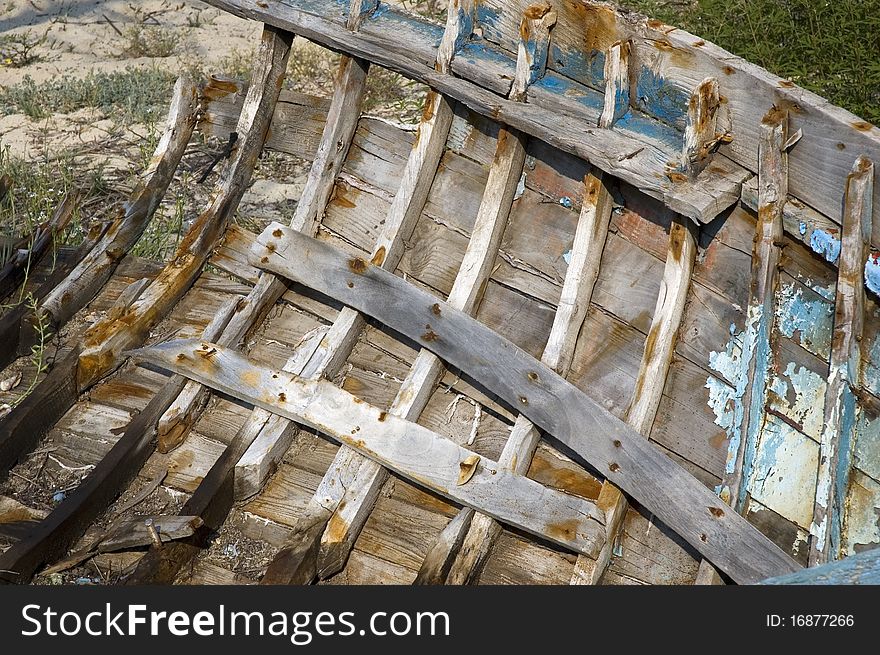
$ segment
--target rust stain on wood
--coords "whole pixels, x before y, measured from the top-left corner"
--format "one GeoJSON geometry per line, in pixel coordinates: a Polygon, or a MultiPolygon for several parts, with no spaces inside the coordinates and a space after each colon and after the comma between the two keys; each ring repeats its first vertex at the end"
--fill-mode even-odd
{"type": "Polygon", "coordinates": [[[528,477],[547,486],[592,500],[598,498],[601,487],[601,482],[584,471],[557,466],[554,461],[542,456],[535,456],[528,470],[528,477]]]}
{"type": "Polygon", "coordinates": [[[431,308],[432,313],[436,316],[440,316],[441,314],[441,309],[438,303],[434,303],[431,308]]]}
{"type": "Polygon", "coordinates": [[[368,264],[361,258],[356,257],[348,260],[348,268],[354,273],[359,275],[365,273],[368,269],[368,264]]]}
{"type": "Polygon", "coordinates": [[[547,527],[547,535],[552,538],[559,540],[564,540],[571,541],[577,538],[577,531],[579,524],[577,520],[572,518],[556,523],[549,524],[547,527]]]}
{"type": "Polygon", "coordinates": [[[384,245],[378,249],[371,259],[371,263],[376,266],[381,266],[384,262],[386,254],[386,249],[384,245]]]}

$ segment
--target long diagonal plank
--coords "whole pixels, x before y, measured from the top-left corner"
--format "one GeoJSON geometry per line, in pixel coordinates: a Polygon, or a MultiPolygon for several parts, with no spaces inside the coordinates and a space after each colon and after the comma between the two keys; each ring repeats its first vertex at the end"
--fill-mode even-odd
{"type": "Polygon", "coordinates": [[[256,365],[234,350],[200,340],[188,339],[169,342],[131,352],[134,357],[201,381],[222,392],[311,427],[373,459],[410,480],[455,501],[477,508],[499,520],[576,552],[593,554],[603,530],[603,518],[593,502],[552,489],[530,479],[504,470],[497,464],[424,427],[372,406],[326,380],[311,380],[256,365]]]}
{"type": "MultiPolygon", "coordinates": [[[[144,464],[153,451],[156,421],[188,380],[181,376],[173,376],[127,426],[124,433],[81,484],[71,493],[23,539],[0,555],[0,582],[27,583],[41,565],[61,558],[91,524],[123,490],[144,464]]],[[[202,339],[211,341],[217,338],[234,311],[239,298],[233,296],[217,312],[203,332],[202,339]]]]}
{"type": "Polygon", "coordinates": [[[260,235],[251,252],[253,263],[311,288],[367,314],[427,348],[498,396],[580,457],[690,543],[702,555],[741,584],[799,569],[798,564],[669,457],[562,377],[484,325],[387,271],[274,223],[260,235]]]}
{"type": "Polygon", "coordinates": [[[874,164],[865,157],[860,157],[855,163],[844,194],[843,224],[836,294],[833,333],[828,382],[826,390],[824,413],[825,420],[821,437],[818,478],[809,562],[812,567],[840,557],[842,527],[856,435],[856,396],[861,378],[862,357],[861,345],[865,315],[864,263],[869,256],[873,213],[872,208],[874,164]]]}
{"type": "MultiPolygon", "coordinates": [[[[542,357],[542,362],[564,376],[570,367],[579,333],[587,314],[600,267],[612,211],[613,199],[599,171],[586,175],[584,182],[584,197],[571,251],[571,256],[554,320],[542,357]]],[[[469,509],[464,509],[447,527],[421,567],[417,582],[427,584],[449,583],[462,584],[470,582],[481,568],[502,528],[495,520],[483,514],[477,514],[468,522],[469,509]]],[[[539,429],[520,413],[516,420],[499,458],[499,465],[516,474],[526,475],[541,437],[539,429]]]]}
{"type": "Polygon", "coordinates": [[[35,446],[50,427],[72,406],[79,394],[116,369],[123,361],[122,352],[138,345],[147,337],[151,328],[163,318],[190,287],[206,262],[246,189],[266,135],[282,81],[293,36],[268,27],[263,32],[253,79],[238,123],[238,146],[223,174],[209,207],[195,220],[170,261],[137,299],[127,305],[115,306],[85,332],[82,345],[78,345],[73,354],[61,361],[25,400],[0,421],[0,473],[6,472],[22,454],[35,446]]]}
{"type": "MultiPolygon", "coordinates": [[[[671,363],[691,281],[696,253],[696,240],[685,218],[677,216],[671,225],[664,273],[651,326],[647,337],[634,392],[625,417],[626,423],[647,439],[659,408],[671,363]]],[[[628,510],[628,503],[623,492],[607,479],[603,484],[597,502],[606,516],[606,542],[595,560],[578,556],[571,584],[598,584],[610,562],[616,538],[628,510]]]]}
{"type": "MultiPolygon", "coordinates": [[[[291,227],[314,235],[331,194],[335,181],[341,170],[355,134],[365,93],[369,61],[343,56],[338,67],[334,91],[323,132],[302,193],[291,222],[291,227]]],[[[181,443],[200,414],[208,399],[208,389],[191,381],[159,421],[159,452],[168,452],[181,443]]],[[[220,340],[223,345],[237,346],[247,333],[262,321],[266,313],[286,290],[285,283],[266,273],[250,293],[238,313],[230,323],[220,340]]],[[[357,29],[365,13],[376,6],[368,0],[351,0],[347,22],[349,29],[357,29]]]]}

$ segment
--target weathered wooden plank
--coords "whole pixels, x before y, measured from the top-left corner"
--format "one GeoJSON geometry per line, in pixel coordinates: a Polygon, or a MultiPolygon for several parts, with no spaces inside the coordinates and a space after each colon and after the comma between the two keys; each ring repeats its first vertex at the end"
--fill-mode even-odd
{"type": "MultiPolygon", "coordinates": [[[[564,376],[569,370],[580,331],[586,317],[599,271],[611,216],[613,199],[599,172],[584,178],[584,198],[571,252],[571,257],[554,321],[541,361],[564,376]]],[[[483,514],[476,516],[465,529],[467,533],[457,552],[450,549],[453,560],[445,577],[451,584],[464,584],[472,581],[481,568],[493,544],[501,532],[501,526],[483,514]]],[[[526,417],[519,414],[498,463],[518,475],[528,472],[540,439],[540,431],[526,417]]],[[[457,537],[450,540],[453,545],[457,542],[457,537]]]]}
{"type": "Polygon", "coordinates": [[[211,385],[218,390],[312,427],[372,458],[407,478],[455,501],[472,506],[503,521],[577,552],[593,552],[593,546],[602,531],[602,517],[591,502],[552,490],[522,476],[513,475],[499,468],[497,464],[421,426],[369,405],[325,380],[307,380],[282,371],[274,371],[255,366],[233,350],[198,340],[178,340],[134,351],[132,355],[211,385]]]}
{"type": "MultiPolygon", "coordinates": [[[[741,184],[750,174],[723,156],[716,157],[713,166],[701,173],[696,182],[667,176],[666,163],[680,158],[680,140],[673,146],[655,135],[664,130],[661,122],[646,116],[639,116],[613,130],[589,130],[590,139],[583,138],[583,119],[597,125],[600,112],[577,102],[568,102],[568,112],[553,111],[554,103],[570,100],[560,88],[545,93],[548,87],[543,82],[534,86],[528,104],[506,100],[470,81],[434,70],[436,44],[442,39],[438,27],[417,21],[391,8],[371,17],[355,35],[329,17],[316,15],[312,7],[307,12],[290,4],[274,4],[263,8],[256,0],[211,0],[211,4],[234,14],[292,30],[323,45],[378,64],[422,82],[485,115],[590,161],[594,165],[635,185],[650,195],[662,199],[675,210],[701,222],[709,221],[739,198],[741,184]]],[[[472,68],[479,74],[481,66],[472,68]]]]}
{"type": "Polygon", "coordinates": [[[630,110],[630,43],[626,41],[618,41],[608,47],[605,55],[604,72],[605,81],[603,110],[598,123],[599,128],[610,128],[630,110]]]}
{"type": "Polygon", "coordinates": [[[49,316],[55,329],[61,326],[74,314],[93,298],[110,277],[120,261],[139,240],[165,193],[189,141],[201,106],[200,90],[194,82],[185,75],[176,81],[164,130],[148,166],[130,197],[120,209],[120,213],[96,245],[63,282],[47,295],[39,308],[49,316]]]}
{"type": "Polygon", "coordinates": [[[717,115],[720,104],[719,84],[716,78],[708,78],[698,85],[691,97],[688,105],[687,122],[684,134],[683,167],[689,177],[693,180],[711,161],[711,156],[725,137],[716,133],[717,121],[717,115]]]}
{"type": "Polygon", "coordinates": [[[632,496],[711,561],[740,583],[758,580],[767,570],[796,570],[796,564],[717,497],[656,448],[546,366],[538,362],[488,328],[406,282],[359,259],[349,257],[324,244],[273,224],[260,236],[253,252],[254,261],[374,317],[388,326],[424,344],[450,364],[470,375],[586,460],[603,475],[632,496]],[[280,228],[283,237],[272,236],[280,228]],[[293,262],[286,253],[296,254],[293,262]]]}
{"type": "Polygon", "coordinates": [[[744,374],[740,376],[737,392],[741,403],[736,419],[740,426],[731,438],[728,460],[720,496],[738,512],[742,512],[745,506],[748,481],[750,477],[767,395],[771,352],[770,340],[774,322],[774,303],[783,233],[782,210],[786,200],[788,179],[787,158],[784,148],[788,126],[788,115],[784,110],[774,109],[763,120],[759,174],[759,208],[753,257],[750,294],[742,358],[744,374]]]}
{"type": "MultiPolygon", "coordinates": [[[[184,386],[186,379],[181,376],[173,376],[125,428],[122,435],[106,455],[98,463],[85,480],[21,541],[0,556],[1,580],[27,584],[38,567],[62,556],[90,525],[124,489],[152,454],[157,420],[184,386]]],[[[203,338],[209,340],[217,338],[234,310],[238,298],[234,297],[227,301],[204,331],[203,338]]]]}
{"type": "Polygon", "coordinates": [[[522,15],[520,26],[520,38],[516,63],[516,70],[511,90],[509,95],[510,99],[519,102],[525,102],[528,88],[543,76],[546,68],[551,28],[556,24],[557,14],[547,0],[543,0],[526,8],[522,15]]]}
{"type": "Polygon", "coordinates": [[[197,276],[248,186],[254,166],[261,151],[284,75],[292,38],[288,33],[267,26],[263,32],[253,79],[238,125],[239,138],[228,165],[224,171],[211,204],[193,223],[170,262],[137,301],[124,311],[113,312],[90,328],[85,334],[77,375],[79,389],[85,389],[119,365],[122,352],[138,343],[189,287],[197,276]]]}
{"type": "Polygon", "coordinates": [[[30,271],[39,264],[42,259],[51,249],[57,236],[63,232],[75,212],[79,197],[77,190],[66,194],[57,207],[50,218],[35,228],[33,233],[21,249],[16,248],[12,255],[0,268],[0,300],[6,299],[27,277],[30,271]]]}
{"type": "MultiPolygon", "coordinates": [[[[447,100],[433,92],[428,93],[418,137],[404,170],[399,189],[389,208],[384,224],[371,254],[372,261],[393,271],[404,253],[404,244],[409,237],[425,205],[445,144],[453,113],[452,107],[447,100]]],[[[236,471],[236,497],[244,498],[257,493],[288,447],[292,438],[285,421],[270,420],[238,464],[236,471]]],[[[348,357],[364,325],[363,316],[344,308],[324,338],[316,339],[307,359],[299,366],[287,370],[308,377],[324,375],[333,377],[348,357]]]]}
{"type": "Polygon", "coordinates": [[[807,568],[795,573],[762,580],[760,584],[775,585],[880,585],[880,549],[875,549],[847,557],[839,561],[825,564],[817,567],[807,568]]]}
{"type": "Polygon", "coordinates": [[[841,534],[857,427],[856,410],[856,394],[861,382],[862,360],[861,344],[865,319],[864,263],[869,255],[873,213],[873,190],[874,164],[864,156],[856,160],[844,196],[843,225],[835,304],[834,325],[820,449],[819,466],[813,521],[811,528],[810,564],[815,565],[839,558],[841,550],[841,534]]]}
{"type": "MultiPolygon", "coordinates": [[[[696,253],[696,239],[683,217],[671,223],[668,248],[664,275],[651,328],[648,334],[635,388],[625,419],[632,428],[647,438],[650,434],[666,384],[690,286],[696,253]]],[[[622,491],[606,479],[597,502],[606,514],[606,541],[596,559],[578,557],[571,584],[598,584],[611,559],[616,538],[628,509],[628,503],[622,491]]]]}

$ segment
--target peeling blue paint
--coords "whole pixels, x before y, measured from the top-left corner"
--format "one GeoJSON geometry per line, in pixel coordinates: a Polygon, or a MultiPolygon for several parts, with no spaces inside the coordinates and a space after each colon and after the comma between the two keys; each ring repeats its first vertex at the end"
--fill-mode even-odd
{"type": "Polygon", "coordinates": [[[567,196],[564,196],[559,199],[559,204],[567,209],[571,209],[573,205],[571,198],[567,196]]]}
{"type": "Polygon", "coordinates": [[[549,72],[540,79],[536,81],[534,87],[543,89],[552,93],[564,96],[582,105],[598,118],[604,106],[604,95],[583,85],[554,73],[549,72]]]}
{"type": "Polygon", "coordinates": [[[515,59],[499,49],[483,42],[475,41],[470,41],[465,44],[457,51],[456,58],[460,59],[464,58],[473,63],[478,63],[482,61],[491,62],[492,64],[504,66],[509,69],[511,78],[515,72],[516,64],[515,59]]]}
{"type": "Polygon", "coordinates": [[[687,121],[687,111],[690,99],[690,94],[672,84],[648,67],[641,66],[637,77],[635,107],[680,131],[684,131],[687,121]]]}
{"type": "Polygon", "coordinates": [[[813,251],[823,256],[829,263],[836,263],[840,255],[841,245],[841,241],[828,232],[820,229],[814,229],[810,237],[810,246],[813,251]]]}
{"type": "Polygon", "coordinates": [[[570,248],[569,250],[564,253],[563,253],[562,257],[564,261],[565,261],[567,265],[570,265],[572,256],[572,251],[570,248]]]}
{"type": "MultiPolygon", "coordinates": [[[[862,383],[866,389],[875,395],[880,396],[880,334],[878,334],[873,343],[864,364],[862,375],[862,383]]],[[[877,427],[880,428],[880,422],[877,427]]],[[[880,475],[877,479],[880,480],[880,475]]]]}
{"type": "Polygon", "coordinates": [[[851,453],[856,425],[856,418],[857,409],[855,396],[849,384],[845,384],[841,401],[840,428],[838,434],[838,456],[834,494],[834,500],[831,515],[831,552],[836,553],[840,551],[842,539],[842,530],[852,463],[851,453]]]}
{"type": "Polygon", "coordinates": [[[802,236],[806,235],[807,227],[806,223],[800,221],[799,226],[799,231],[802,236]]]}
{"type": "Polygon", "coordinates": [[[871,417],[862,411],[857,428],[857,437],[854,449],[854,466],[876,480],[880,480],[880,417],[871,417]]]}
{"type": "Polygon", "coordinates": [[[477,24],[484,29],[484,38],[488,39],[498,33],[498,28],[499,16],[498,12],[482,3],[477,3],[476,12],[477,24]]]}
{"type": "Polygon", "coordinates": [[[868,289],[876,295],[880,296],[880,253],[872,253],[866,263],[864,272],[865,276],[865,283],[868,289]]]}
{"type": "Polygon", "coordinates": [[[604,79],[605,53],[597,50],[587,53],[583,51],[562,50],[557,44],[551,42],[550,51],[550,68],[559,72],[572,79],[596,90],[604,92],[604,79]]]}
{"type": "Polygon", "coordinates": [[[662,143],[674,151],[677,155],[683,147],[685,137],[682,133],[660,121],[639,112],[629,112],[615,123],[615,130],[624,131],[646,136],[651,139],[662,143]]]}
{"type": "Polygon", "coordinates": [[[794,362],[789,362],[783,372],[772,377],[768,397],[768,405],[779,413],[788,417],[796,424],[800,426],[802,432],[818,442],[821,438],[824,421],[824,402],[827,385],[825,378],[803,366],[796,366],[794,362]]]}
{"type": "Polygon", "coordinates": [[[833,323],[833,304],[823,299],[811,299],[806,296],[802,286],[792,283],[783,283],[777,293],[776,317],[778,330],[786,336],[793,339],[810,352],[826,360],[829,360],[833,323]]]}

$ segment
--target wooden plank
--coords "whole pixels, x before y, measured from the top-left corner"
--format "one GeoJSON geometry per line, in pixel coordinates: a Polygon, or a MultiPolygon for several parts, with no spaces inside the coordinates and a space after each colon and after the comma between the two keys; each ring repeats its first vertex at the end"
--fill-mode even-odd
{"type": "Polygon", "coordinates": [[[423,427],[368,404],[325,380],[307,380],[288,373],[255,366],[237,352],[200,340],[178,340],[135,351],[131,355],[211,385],[218,390],[312,427],[374,459],[401,475],[450,499],[479,509],[502,521],[577,552],[593,552],[593,545],[602,531],[602,517],[591,502],[547,488],[527,478],[508,473],[493,462],[423,427]]]}
{"type": "Polygon", "coordinates": [[[546,68],[551,28],[556,24],[557,14],[547,0],[543,0],[527,7],[523,12],[520,24],[520,38],[516,63],[516,70],[509,98],[518,102],[522,102],[526,100],[528,88],[543,76],[546,68]]]}
{"type": "MultiPolygon", "coordinates": [[[[56,208],[51,217],[35,228],[33,233],[21,249],[16,249],[8,260],[0,268],[0,301],[4,300],[13,293],[18,286],[26,280],[32,269],[36,267],[47,253],[51,250],[57,236],[64,230],[74,214],[79,201],[79,192],[73,191],[67,193],[56,208]]],[[[24,298],[24,289],[22,289],[20,298],[24,298]]]]}
{"type": "Polygon", "coordinates": [[[843,226],[836,292],[833,334],[820,449],[819,466],[813,521],[811,528],[810,566],[814,566],[841,557],[841,535],[857,428],[856,399],[861,380],[862,362],[861,344],[865,319],[864,263],[869,255],[873,213],[873,190],[874,164],[864,156],[856,160],[844,194],[843,226]]]}
{"type": "MultiPolygon", "coordinates": [[[[294,228],[315,234],[322,219],[337,177],[341,171],[356,131],[366,90],[366,82],[370,63],[364,60],[343,56],[338,67],[334,90],[319,143],[291,223],[294,228]]],[[[203,409],[208,397],[208,390],[190,381],[174,405],[162,419],[159,426],[160,450],[166,452],[180,443],[203,409]]],[[[268,310],[284,292],[284,285],[271,275],[264,275],[247,299],[235,321],[230,325],[221,342],[227,345],[237,344],[265,315],[268,310]]],[[[376,4],[368,0],[352,0],[345,26],[354,31],[358,28],[364,16],[376,4]]]]}
{"type": "MultiPolygon", "coordinates": [[[[571,257],[553,324],[541,361],[563,376],[568,372],[581,329],[584,323],[598,276],[612,211],[612,197],[600,173],[586,175],[584,182],[584,198],[571,252],[571,257]]],[[[458,550],[449,549],[453,559],[445,578],[451,584],[464,584],[472,581],[479,572],[495,541],[501,532],[501,526],[486,515],[479,514],[464,528],[467,532],[458,550]]],[[[514,473],[524,474],[528,471],[540,439],[540,431],[525,416],[519,414],[498,463],[514,473]]],[[[458,538],[447,538],[454,545],[458,538]]]]}
{"type": "Polygon", "coordinates": [[[181,76],[175,84],[164,130],[148,166],[140,178],[134,191],[102,238],[66,279],[47,295],[39,308],[49,316],[55,331],[92,299],[112,275],[119,262],[131,249],[142,235],[172,180],[176,169],[191,137],[201,105],[200,88],[186,76],[181,76]]]}
{"type": "MultiPolygon", "coordinates": [[[[425,205],[445,144],[454,109],[447,100],[433,92],[429,92],[419,129],[419,136],[404,169],[399,189],[389,208],[381,231],[371,254],[372,260],[391,270],[397,266],[404,251],[404,244],[409,237],[425,205]]],[[[257,493],[288,448],[293,435],[289,430],[286,422],[275,419],[269,422],[236,466],[236,498],[245,498],[257,493]]],[[[309,356],[301,365],[286,370],[299,374],[314,377],[324,375],[331,378],[337,373],[348,357],[364,325],[363,316],[344,308],[325,337],[316,340],[309,356]]]]}
{"type": "Polygon", "coordinates": [[[743,348],[744,375],[738,383],[743,389],[736,389],[741,398],[741,408],[738,413],[739,429],[731,438],[728,460],[720,496],[739,513],[745,509],[747,485],[751,472],[766,399],[771,352],[770,340],[774,322],[774,302],[778,279],[778,267],[782,242],[782,209],[786,200],[788,179],[787,156],[783,149],[788,126],[788,114],[775,108],[762,121],[762,136],[759,172],[759,208],[752,267],[750,294],[743,348]]]}
{"type": "Polygon", "coordinates": [[[247,187],[264,142],[285,71],[292,35],[267,26],[263,33],[251,84],[238,125],[239,139],[214,195],[210,206],[195,220],[179,246],[170,264],[166,266],[137,301],[124,311],[112,312],[88,329],[84,336],[77,376],[79,390],[86,389],[118,366],[125,350],[141,342],[150,330],[184,293],[194,281],[218,240],[247,187]]]}
{"type": "MultiPolygon", "coordinates": [[[[676,345],[693,272],[696,250],[696,239],[683,218],[679,217],[671,225],[664,275],[650,331],[647,338],[634,393],[626,414],[625,420],[633,429],[647,438],[650,434],[662,397],[676,345]]],[[[606,541],[596,559],[578,557],[571,583],[598,585],[612,557],[616,537],[628,510],[628,503],[622,491],[612,483],[605,480],[597,502],[606,514],[606,541]]]]}
{"type": "MultiPolygon", "coordinates": [[[[71,493],[21,541],[0,556],[0,569],[4,580],[19,583],[27,583],[39,567],[60,557],[79,539],[92,522],[110,505],[143,466],[153,451],[156,422],[187,381],[182,376],[173,376],[126,427],[122,435],[81,484],[71,493]]],[[[234,310],[237,298],[233,297],[224,304],[204,331],[203,338],[209,340],[217,338],[234,310]]]]}
{"type": "Polygon", "coordinates": [[[810,568],[806,568],[801,571],[791,574],[762,580],[760,584],[777,585],[880,585],[880,549],[875,548],[862,553],[852,555],[841,560],[810,568]]]}
{"type": "Polygon", "coordinates": [[[253,261],[368,314],[411,339],[419,341],[449,363],[472,377],[586,460],[603,475],[632,496],[737,582],[758,581],[766,571],[795,570],[798,565],[695,479],[639,435],[545,365],[541,364],[482,324],[402,280],[359,259],[347,256],[327,245],[272,224],[259,238],[253,249],[253,261]],[[272,236],[280,228],[283,237],[272,236]]]}
{"type": "Polygon", "coordinates": [[[626,41],[618,41],[608,47],[605,56],[604,73],[605,81],[603,110],[598,123],[599,128],[610,128],[630,110],[630,70],[629,66],[630,56],[630,43],[626,41]]]}
{"type": "MultiPolygon", "coordinates": [[[[635,185],[648,194],[661,199],[676,211],[706,223],[739,199],[741,184],[751,175],[722,155],[694,181],[667,176],[667,163],[680,157],[680,139],[675,145],[657,136],[665,127],[655,119],[641,115],[624,126],[619,123],[614,130],[590,130],[590,139],[583,138],[584,120],[596,126],[601,110],[601,98],[594,110],[577,99],[589,94],[585,86],[574,91],[578,98],[571,97],[548,77],[533,87],[528,103],[520,103],[504,98],[466,79],[437,71],[425,62],[433,62],[440,36],[438,27],[418,21],[390,7],[367,22],[355,36],[330,17],[316,15],[312,7],[307,12],[291,4],[273,4],[264,8],[253,0],[211,0],[210,4],[240,16],[283,27],[328,47],[378,64],[421,82],[508,126],[536,137],[591,162],[595,166],[635,185]],[[567,111],[558,111],[559,103],[565,104],[567,111]]],[[[491,68],[482,63],[471,70],[492,75],[491,68]]],[[[573,81],[570,86],[581,87],[573,81]]]]}

